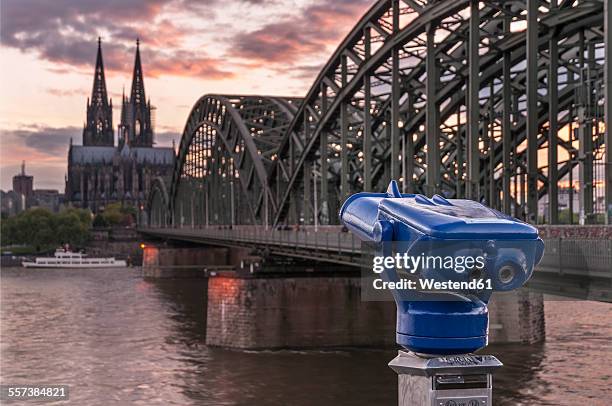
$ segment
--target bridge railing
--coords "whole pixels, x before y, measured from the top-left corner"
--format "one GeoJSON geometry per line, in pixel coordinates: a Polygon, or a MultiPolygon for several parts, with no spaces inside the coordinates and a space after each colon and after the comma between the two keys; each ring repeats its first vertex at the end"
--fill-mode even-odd
{"type": "MultiPolygon", "coordinates": [[[[292,229],[266,229],[262,227],[239,226],[230,228],[210,227],[147,228],[139,230],[147,235],[170,239],[214,245],[256,247],[269,250],[272,254],[358,267],[363,265],[361,242],[350,233],[343,231],[341,227],[331,226],[322,227],[315,231],[311,226],[292,229]]],[[[544,256],[529,284],[530,289],[553,295],[612,302],[612,238],[594,238],[556,237],[546,236],[545,240],[546,248],[544,256]]]]}
{"type": "Polygon", "coordinates": [[[538,268],[543,270],[554,269],[555,272],[572,274],[571,273],[583,275],[587,273],[591,276],[612,278],[612,240],[606,239],[595,240],[593,239],[578,239],[556,238],[554,239],[545,239],[546,248],[544,256],[538,268]]]}
{"type": "MultiPolygon", "coordinates": [[[[247,226],[230,227],[186,227],[164,228],[147,228],[144,233],[198,242],[218,243],[224,245],[229,243],[241,245],[257,245],[282,249],[287,252],[294,250],[313,253],[313,259],[317,259],[319,252],[328,259],[330,253],[340,256],[346,256],[348,260],[360,254],[361,250],[361,242],[353,234],[342,230],[342,227],[336,226],[321,227],[316,231],[311,227],[284,229],[277,229],[247,226]]],[[[354,261],[354,265],[358,265],[358,261],[354,261]]]]}
{"type": "MultiPolygon", "coordinates": [[[[286,229],[276,229],[253,226],[217,227],[191,227],[186,226],[173,228],[151,228],[147,229],[150,233],[183,239],[205,242],[217,242],[222,244],[235,243],[242,245],[259,245],[284,248],[288,251],[295,249],[312,252],[314,260],[317,256],[317,253],[321,252],[347,256],[347,260],[354,261],[356,266],[359,262],[356,258],[361,252],[361,243],[352,233],[348,233],[339,226],[328,226],[320,227],[315,231],[314,227],[305,227],[286,229]]],[[[612,239],[545,238],[546,250],[538,269],[563,273],[599,276],[612,279],[612,239]]]]}

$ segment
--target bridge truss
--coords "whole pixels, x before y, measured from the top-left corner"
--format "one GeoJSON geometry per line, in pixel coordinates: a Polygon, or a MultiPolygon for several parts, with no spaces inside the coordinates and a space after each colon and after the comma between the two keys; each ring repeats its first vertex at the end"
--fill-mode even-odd
{"type": "Polygon", "coordinates": [[[612,52],[612,34],[607,25],[612,21],[612,6],[601,0],[442,1],[408,0],[378,1],[357,23],[330,58],[303,99],[259,96],[205,95],[196,102],[185,124],[172,181],[166,186],[157,181],[149,197],[148,220],[151,225],[176,226],[231,225],[335,224],[340,203],[353,192],[384,190],[390,179],[398,179],[404,192],[480,200],[497,209],[534,223],[575,222],[572,212],[579,211],[581,223],[601,222],[612,203],[612,167],[611,134],[604,125],[612,115],[612,86],[604,86],[612,79],[612,67],[607,58],[612,52]]]}

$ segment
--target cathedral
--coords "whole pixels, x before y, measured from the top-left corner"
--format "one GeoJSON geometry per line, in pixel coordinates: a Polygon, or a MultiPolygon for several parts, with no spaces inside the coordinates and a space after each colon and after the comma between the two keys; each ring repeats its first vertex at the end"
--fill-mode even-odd
{"type": "Polygon", "coordinates": [[[68,171],[66,181],[65,200],[74,207],[89,208],[95,213],[103,210],[106,204],[118,202],[140,208],[145,204],[152,180],[157,177],[170,178],[174,165],[175,157],[174,148],[154,147],[154,129],[152,117],[153,110],[150,101],[146,99],[138,39],[136,46],[136,53],[130,94],[122,96],[120,122],[117,128],[117,144],[114,137],[112,100],[108,98],[106,86],[101,44],[99,38],[93,85],[91,98],[87,102],[86,121],[83,128],[82,145],[74,145],[71,140],[68,155],[68,171]]]}

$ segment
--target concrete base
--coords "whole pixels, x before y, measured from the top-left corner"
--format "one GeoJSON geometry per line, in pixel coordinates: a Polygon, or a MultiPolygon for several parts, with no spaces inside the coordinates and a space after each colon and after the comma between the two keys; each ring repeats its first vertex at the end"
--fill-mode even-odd
{"type": "Polygon", "coordinates": [[[539,293],[530,292],[525,289],[520,289],[516,291],[500,293],[500,292],[494,293],[489,304],[489,343],[533,343],[545,341],[545,324],[543,295],[539,293]]]}
{"type": "Polygon", "coordinates": [[[233,274],[211,276],[208,285],[207,331],[206,338],[207,345],[241,348],[267,348],[365,346],[393,346],[395,342],[395,304],[391,302],[362,302],[360,294],[360,277],[320,275],[294,276],[238,276],[233,274]]]}
{"type": "Polygon", "coordinates": [[[490,406],[492,402],[492,374],[503,365],[493,356],[464,354],[436,357],[422,357],[406,351],[400,350],[397,357],[388,364],[398,375],[398,406],[461,406],[490,406]]]}

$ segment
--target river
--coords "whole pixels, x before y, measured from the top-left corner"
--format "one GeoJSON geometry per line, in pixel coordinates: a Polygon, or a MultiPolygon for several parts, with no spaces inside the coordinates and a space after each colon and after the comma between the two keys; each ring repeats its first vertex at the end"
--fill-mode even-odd
{"type": "MultiPolygon", "coordinates": [[[[245,351],[210,348],[205,345],[204,307],[201,282],[174,280],[147,281],[142,278],[140,269],[88,270],[32,270],[9,268],[1,270],[0,380],[4,384],[70,384],[70,401],[64,403],[79,405],[353,405],[396,405],[396,375],[385,365],[396,355],[393,349],[375,350],[351,349],[311,351],[245,351]]],[[[506,366],[495,376],[494,405],[610,405],[612,383],[612,305],[594,302],[546,301],[547,342],[542,345],[491,345],[485,352],[497,356],[506,366]]]]}

